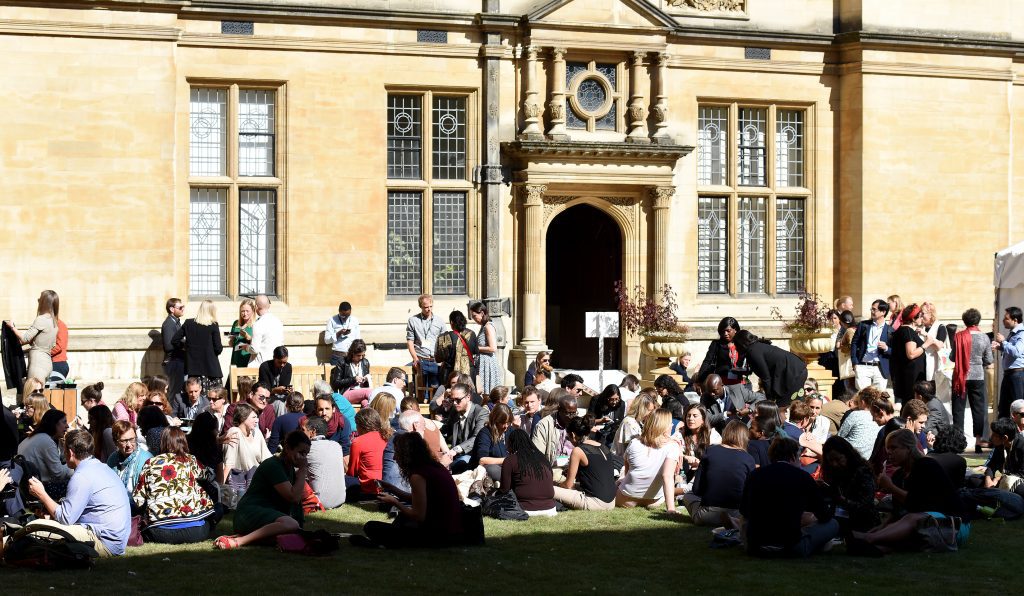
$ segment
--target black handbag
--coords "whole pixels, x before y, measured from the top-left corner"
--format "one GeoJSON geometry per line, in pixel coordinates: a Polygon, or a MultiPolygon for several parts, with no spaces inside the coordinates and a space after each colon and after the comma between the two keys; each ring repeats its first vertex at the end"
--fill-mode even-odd
{"type": "Polygon", "coordinates": [[[501,520],[505,520],[524,521],[529,519],[529,515],[523,510],[513,490],[508,491],[496,493],[484,499],[480,507],[482,514],[501,520]]]}

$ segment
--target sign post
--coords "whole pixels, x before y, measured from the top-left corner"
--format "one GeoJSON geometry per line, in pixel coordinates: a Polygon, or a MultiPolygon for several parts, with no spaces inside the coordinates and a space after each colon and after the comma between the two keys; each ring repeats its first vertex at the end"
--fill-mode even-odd
{"type": "Polygon", "coordinates": [[[604,338],[617,338],[619,335],[619,312],[586,312],[585,317],[585,323],[586,337],[596,337],[598,340],[598,358],[599,362],[598,375],[598,384],[601,390],[603,390],[604,384],[603,380],[604,364],[604,338]]]}

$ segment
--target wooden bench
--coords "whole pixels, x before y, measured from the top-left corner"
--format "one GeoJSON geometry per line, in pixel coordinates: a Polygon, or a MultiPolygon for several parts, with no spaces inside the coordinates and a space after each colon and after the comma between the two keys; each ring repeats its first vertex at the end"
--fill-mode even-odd
{"type": "Polygon", "coordinates": [[[259,371],[258,367],[241,367],[231,366],[230,371],[230,402],[236,402],[244,396],[238,396],[238,379],[241,377],[250,377],[255,382],[258,378],[259,371]]]}

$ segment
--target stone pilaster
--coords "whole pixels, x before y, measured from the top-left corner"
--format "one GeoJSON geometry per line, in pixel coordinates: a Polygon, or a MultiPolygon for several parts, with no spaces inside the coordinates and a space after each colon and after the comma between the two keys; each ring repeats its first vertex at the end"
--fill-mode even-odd
{"type": "Polygon", "coordinates": [[[645,63],[646,53],[641,51],[635,51],[632,56],[631,77],[631,100],[627,111],[630,130],[625,141],[633,143],[650,143],[646,122],[646,93],[645,89],[649,88],[649,82],[645,74],[645,63]]]}
{"type": "Polygon", "coordinates": [[[552,51],[552,81],[548,112],[550,116],[550,126],[548,130],[548,137],[553,140],[568,140],[565,124],[566,120],[566,91],[565,87],[566,65],[564,57],[566,52],[566,48],[554,47],[552,51]]]}
{"type": "Polygon", "coordinates": [[[655,295],[667,282],[667,267],[668,259],[665,251],[668,244],[669,215],[671,203],[676,191],[675,186],[660,186],[649,188],[653,218],[654,238],[653,273],[653,286],[649,291],[655,295]]]}
{"type": "Polygon", "coordinates": [[[669,54],[662,52],[657,55],[657,73],[655,89],[655,103],[652,109],[654,120],[654,130],[653,141],[660,144],[673,144],[668,132],[668,116],[669,110],[666,89],[669,54]]]}
{"type": "Polygon", "coordinates": [[[536,72],[536,66],[538,47],[528,45],[525,49],[525,64],[523,68],[523,85],[525,89],[525,96],[522,106],[524,117],[524,125],[518,138],[529,140],[543,140],[544,133],[541,122],[542,106],[538,99],[536,72]]]}

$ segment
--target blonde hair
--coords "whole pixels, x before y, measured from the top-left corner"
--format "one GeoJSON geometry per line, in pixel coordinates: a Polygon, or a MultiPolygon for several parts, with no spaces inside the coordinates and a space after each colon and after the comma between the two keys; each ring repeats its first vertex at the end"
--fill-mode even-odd
{"type": "Polygon", "coordinates": [[[657,406],[655,399],[646,392],[641,392],[631,401],[627,415],[635,419],[637,422],[642,424],[645,419],[654,411],[650,406],[657,406]]]}
{"type": "Polygon", "coordinates": [[[896,307],[892,311],[898,315],[901,313],[905,306],[902,299],[899,295],[894,294],[889,296],[886,300],[886,302],[893,301],[896,303],[896,307]]]}
{"type": "Polygon", "coordinates": [[[35,391],[44,389],[45,385],[43,381],[37,378],[31,377],[27,377],[23,384],[22,401],[23,404],[30,395],[35,391]]]}
{"type": "Polygon", "coordinates": [[[40,422],[43,416],[50,408],[50,404],[45,395],[38,392],[32,392],[24,401],[24,407],[33,407],[33,426],[37,426],[40,422]]]}
{"type": "Polygon", "coordinates": [[[649,416],[644,424],[640,437],[640,442],[648,447],[655,448],[659,448],[669,440],[668,433],[671,427],[672,416],[670,411],[666,409],[659,409],[649,416]]]}
{"type": "Polygon", "coordinates": [[[132,382],[127,387],[120,401],[131,411],[138,411],[141,404],[140,399],[144,401],[148,393],[148,388],[142,382],[132,382]]]}
{"type": "Polygon", "coordinates": [[[214,303],[210,300],[202,300],[195,318],[195,322],[201,325],[210,325],[216,323],[216,309],[214,303]]]}
{"type": "Polygon", "coordinates": [[[240,301],[239,308],[239,322],[241,322],[241,308],[247,305],[251,307],[252,313],[252,317],[250,318],[250,322],[256,319],[256,305],[254,300],[250,298],[246,298],[240,301]]]}
{"type": "Polygon", "coordinates": [[[391,429],[390,422],[395,412],[397,405],[394,396],[386,392],[381,392],[370,402],[369,407],[377,412],[380,417],[382,426],[391,429]]]}

